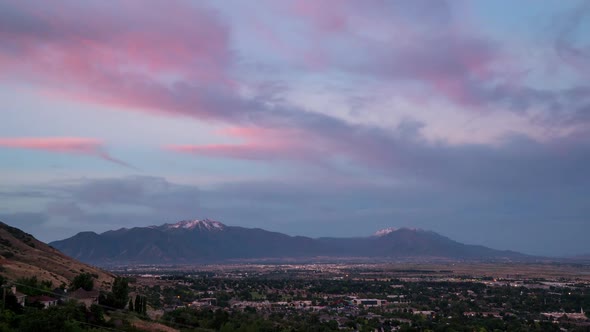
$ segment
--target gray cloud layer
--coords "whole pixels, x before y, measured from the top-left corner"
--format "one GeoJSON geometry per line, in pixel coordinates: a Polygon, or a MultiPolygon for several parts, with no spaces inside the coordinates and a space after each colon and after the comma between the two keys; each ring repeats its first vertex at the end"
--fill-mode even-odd
{"type": "Polygon", "coordinates": [[[295,235],[322,236],[348,236],[369,235],[378,229],[386,227],[415,226],[433,230],[467,243],[482,244],[501,249],[512,249],[534,254],[557,255],[581,253],[590,251],[585,237],[590,231],[586,216],[590,213],[583,184],[575,191],[548,190],[539,185],[537,190],[512,189],[508,187],[485,191],[478,187],[471,188],[439,186],[427,183],[400,183],[389,186],[356,183],[340,184],[339,188],[314,185],[312,181],[298,184],[279,182],[253,182],[228,184],[205,190],[193,186],[179,185],[158,177],[128,177],[107,179],[84,179],[46,187],[48,202],[45,209],[37,213],[13,213],[0,215],[0,219],[22,228],[45,240],[62,239],[79,231],[90,230],[102,231],[124,227],[144,226],[192,218],[213,218],[231,225],[263,228],[295,235]],[[54,192],[60,192],[62,199],[55,199],[54,192]]]}

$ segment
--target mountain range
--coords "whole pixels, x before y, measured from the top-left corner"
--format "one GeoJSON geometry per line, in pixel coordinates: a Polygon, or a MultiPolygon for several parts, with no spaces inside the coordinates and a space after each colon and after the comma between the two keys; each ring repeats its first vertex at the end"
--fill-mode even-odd
{"type": "Polygon", "coordinates": [[[186,220],[171,224],[157,226],[126,228],[108,231],[100,234],[93,232],[81,232],[70,238],[50,243],[50,245],[70,256],[84,262],[100,265],[121,264],[176,264],[209,263],[266,260],[276,261],[287,260],[310,260],[351,259],[386,260],[409,259],[480,260],[528,260],[530,256],[511,251],[500,251],[481,246],[462,244],[431,231],[406,228],[396,229],[390,228],[379,231],[368,237],[336,238],[314,238],[288,235],[256,228],[229,226],[216,221],[206,219],[202,220],[186,220]]]}

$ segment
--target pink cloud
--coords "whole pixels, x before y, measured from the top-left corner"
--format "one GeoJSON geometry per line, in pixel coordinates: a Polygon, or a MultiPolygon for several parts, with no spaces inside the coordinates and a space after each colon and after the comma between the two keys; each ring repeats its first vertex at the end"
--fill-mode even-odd
{"type": "MultiPolygon", "coordinates": [[[[217,14],[196,4],[178,0],[148,2],[131,0],[118,3],[65,1],[58,6],[36,6],[29,2],[13,0],[0,4],[0,79],[38,84],[70,98],[148,112],[227,122],[242,126],[227,130],[226,135],[244,141],[236,144],[168,146],[169,150],[202,155],[257,159],[289,158],[327,159],[331,154],[344,155],[369,164],[391,159],[387,150],[397,142],[388,135],[279,103],[265,103],[271,93],[246,99],[237,90],[232,71],[236,58],[230,44],[230,31],[217,14]]],[[[291,12],[308,24],[304,38],[311,49],[302,53],[310,67],[321,69],[329,66],[355,77],[369,76],[389,81],[410,82],[410,86],[426,86],[424,99],[432,99],[432,90],[453,102],[469,107],[521,97],[526,104],[530,98],[501,90],[488,90],[487,84],[497,78],[493,69],[499,58],[498,46],[488,40],[476,38],[448,24],[446,2],[396,2],[394,7],[388,7],[386,2],[371,2],[371,7],[348,1],[295,2],[291,12]],[[393,26],[400,38],[374,40],[365,30],[367,22],[376,20],[379,26],[393,20],[393,25],[384,25],[385,33],[393,26]],[[417,3],[420,8],[402,8],[417,3]]],[[[289,41],[282,40],[270,29],[258,31],[282,52],[291,53],[289,41]]],[[[87,153],[114,162],[118,162],[102,150],[89,148],[87,153]]],[[[70,146],[68,153],[79,153],[74,148],[70,146]]],[[[404,149],[400,143],[396,150],[404,149]]]]}
{"type": "Polygon", "coordinates": [[[0,146],[5,147],[14,148],[29,149],[42,150],[54,152],[83,153],[81,154],[93,154],[103,145],[99,140],[88,138],[66,137],[54,137],[52,138],[0,138],[0,146]]]}
{"type": "Polygon", "coordinates": [[[194,155],[222,158],[253,160],[302,160],[319,162],[320,157],[326,154],[320,152],[326,146],[323,143],[310,147],[307,140],[301,137],[312,137],[299,129],[289,129],[283,130],[270,128],[254,127],[227,127],[218,131],[218,135],[240,140],[240,143],[220,144],[206,144],[202,145],[196,144],[174,145],[168,145],[164,147],[165,150],[194,155]]]}
{"type": "Polygon", "coordinates": [[[294,131],[282,131],[269,128],[253,127],[228,127],[218,131],[219,135],[239,139],[243,143],[227,144],[185,145],[170,145],[163,147],[167,150],[183,153],[205,156],[240,159],[255,160],[292,159],[304,158],[304,147],[292,138],[294,131]]]}
{"type": "Polygon", "coordinates": [[[25,138],[0,138],[0,147],[18,149],[38,150],[52,152],[85,155],[95,156],[107,161],[126,167],[133,167],[128,164],[120,160],[113,157],[105,151],[104,146],[102,141],[93,138],[71,137],[27,137],[25,138]]]}
{"type": "Polygon", "coordinates": [[[16,1],[5,4],[0,12],[0,20],[4,21],[0,33],[4,46],[0,51],[0,79],[19,79],[43,85],[45,91],[49,86],[65,96],[97,103],[158,112],[207,116],[213,117],[220,107],[216,104],[227,98],[218,95],[235,93],[236,84],[228,73],[233,61],[233,54],[229,47],[229,30],[217,17],[216,13],[185,1],[175,0],[163,2],[154,1],[147,4],[141,1],[126,1],[116,4],[100,2],[81,5],[75,1],[66,1],[59,6],[43,6],[43,11],[29,3],[16,1]]]}
{"type": "MultiPolygon", "coordinates": [[[[9,1],[0,12],[0,19],[3,23],[0,36],[6,46],[0,49],[0,79],[22,79],[55,89],[65,96],[90,102],[161,114],[171,114],[226,121],[260,119],[260,105],[239,95],[232,73],[236,58],[230,44],[230,30],[215,12],[182,0],[145,2],[133,0],[115,4],[102,2],[81,5],[75,1],[67,1],[60,5],[41,9],[26,2],[9,1]]],[[[352,1],[298,1],[276,5],[286,12],[305,23],[306,45],[296,47],[273,29],[259,23],[254,30],[276,50],[287,57],[298,57],[307,68],[318,70],[331,68],[363,76],[367,75],[396,81],[418,81],[452,101],[469,107],[486,101],[473,85],[480,85],[477,81],[488,77],[498,54],[492,43],[459,34],[445,22],[447,7],[444,1],[435,6],[418,1],[417,5],[401,3],[371,2],[371,6],[362,6],[352,1]],[[384,31],[395,28],[401,38],[385,42],[371,39],[364,29],[372,20],[386,25],[384,31]],[[425,21],[420,19],[423,13],[427,14],[425,21]]]]}
{"type": "Polygon", "coordinates": [[[429,99],[442,97],[454,103],[468,108],[481,107],[490,102],[485,93],[491,80],[500,78],[494,69],[500,67],[506,69],[508,61],[496,43],[479,35],[476,28],[461,26],[451,20],[451,5],[445,1],[438,1],[434,4],[429,1],[372,1],[362,6],[356,1],[295,1],[287,12],[307,25],[310,31],[310,49],[306,52],[304,61],[311,63],[310,68],[323,69],[330,67],[359,75],[376,77],[390,81],[420,83],[429,99]],[[373,38],[377,30],[380,38],[373,38]],[[345,42],[331,43],[334,39],[345,42]]]}
{"type": "Polygon", "coordinates": [[[321,33],[341,33],[348,28],[350,15],[347,12],[354,3],[349,1],[329,0],[325,1],[299,0],[291,3],[290,9],[294,14],[306,19],[321,33]]]}
{"type": "Polygon", "coordinates": [[[295,141],[302,134],[300,129],[294,128],[273,128],[255,127],[251,126],[247,127],[233,126],[223,128],[217,131],[217,134],[243,140],[253,141],[268,140],[270,137],[275,142],[295,141]]]}
{"type": "Polygon", "coordinates": [[[220,144],[189,144],[164,146],[165,150],[191,155],[208,157],[250,160],[261,160],[274,161],[278,160],[301,161],[335,170],[333,163],[340,157],[356,161],[364,165],[375,167],[388,167],[393,157],[383,151],[388,148],[387,144],[395,143],[394,139],[379,132],[374,136],[372,131],[365,131],[358,128],[340,123],[320,123],[316,125],[316,130],[293,128],[282,130],[278,129],[255,127],[230,127],[219,130],[218,135],[240,140],[238,143],[220,144]]]}

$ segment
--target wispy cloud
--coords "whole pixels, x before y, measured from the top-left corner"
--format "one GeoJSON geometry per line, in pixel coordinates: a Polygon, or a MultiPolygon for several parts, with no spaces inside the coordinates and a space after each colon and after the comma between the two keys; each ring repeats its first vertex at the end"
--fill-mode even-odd
{"type": "Polygon", "coordinates": [[[20,137],[18,138],[0,138],[0,147],[6,148],[36,150],[51,152],[94,156],[119,165],[130,168],[135,168],[125,162],[113,157],[105,150],[103,142],[99,140],[91,138],[73,137],[20,137]]]}
{"type": "Polygon", "coordinates": [[[579,31],[584,20],[588,20],[590,17],[590,3],[586,2],[582,2],[579,6],[562,17],[561,16],[560,28],[555,43],[555,48],[556,52],[564,62],[571,66],[577,71],[586,75],[590,74],[590,45],[576,45],[576,36],[579,31]]]}

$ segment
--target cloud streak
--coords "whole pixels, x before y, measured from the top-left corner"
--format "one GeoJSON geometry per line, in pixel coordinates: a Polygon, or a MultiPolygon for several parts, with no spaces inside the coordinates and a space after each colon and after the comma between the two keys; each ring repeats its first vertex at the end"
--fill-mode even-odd
{"type": "Polygon", "coordinates": [[[21,137],[19,138],[0,138],[0,147],[6,148],[17,149],[35,150],[58,153],[64,153],[69,154],[94,156],[115,164],[129,168],[135,168],[125,162],[115,158],[105,151],[104,145],[102,141],[93,138],[71,137],[21,137]]]}
{"type": "Polygon", "coordinates": [[[586,74],[590,73],[590,45],[575,45],[575,39],[576,33],[580,28],[580,26],[584,20],[590,18],[590,4],[586,2],[583,2],[576,8],[562,17],[561,28],[555,42],[555,50],[562,60],[576,70],[586,74]]]}

